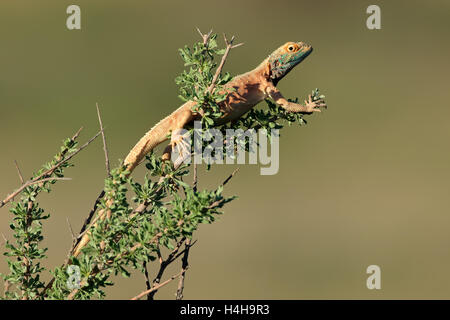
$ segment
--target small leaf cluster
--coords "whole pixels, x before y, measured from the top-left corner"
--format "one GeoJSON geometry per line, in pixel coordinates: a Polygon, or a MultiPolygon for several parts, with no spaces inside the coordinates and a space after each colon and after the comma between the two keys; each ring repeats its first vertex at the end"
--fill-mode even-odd
{"type": "Polygon", "coordinates": [[[179,86],[180,93],[179,97],[184,101],[195,101],[196,103],[193,107],[193,111],[198,112],[202,115],[202,122],[205,127],[209,127],[213,126],[216,119],[220,118],[223,114],[218,104],[219,102],[224,100],[226,96],[231,89],[224,90],[224,85],[229,82],[232,78],[228,72],[218,75],[215,85],[215,89],[211,93],[209,89],[213,81],[217,64],[215,59],[217,55],[223,55],[226,49],[219,49],[217,43],[217,34],[212,34],[206,43],[202,42],[195,43],[191,48],[186,45],[183,49],[179,49],[180,55],[184,62],[184,65],[189,68],[183,71],[175,80],[179,86]]]}

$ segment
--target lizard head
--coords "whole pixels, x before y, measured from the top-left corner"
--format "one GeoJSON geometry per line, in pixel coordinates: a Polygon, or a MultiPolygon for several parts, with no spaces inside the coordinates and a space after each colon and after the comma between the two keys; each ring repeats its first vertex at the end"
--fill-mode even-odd
{"type": "Polygon", "coordinates": [[[309,45],[305,43],[301,42],[288,42],[280,47],[271,54],[268,59],[270,71],[270,78],[275,85],[298,64],[302,61],[312,52],[313,48],[309,45]]]}

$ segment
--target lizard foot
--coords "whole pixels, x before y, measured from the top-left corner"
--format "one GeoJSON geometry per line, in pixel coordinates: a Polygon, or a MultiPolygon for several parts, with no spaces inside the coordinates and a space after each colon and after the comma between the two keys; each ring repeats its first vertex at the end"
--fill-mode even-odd
{"type": "Polygon", "coordinates": [[[307,100],[305,100],[305,112],[311,113],[314,112],[321,112],[320,108],[327,108],[327,106],[323,99],[313,100],[311,95],[309,95],[307,100]]]}
{"type": "Polygon", "coordinates": [[[191,153],[191,149],[190,140],[186,139],[189,134],[189,133],[182,135],[176,132],[174,132],[171,139],[170,146],[172,150],[172,160],[175,166],[178,166],[188,158],[190,157],[191,153]],[[178,155],[175,159],[175,154],[179,154],[178,155]]]}

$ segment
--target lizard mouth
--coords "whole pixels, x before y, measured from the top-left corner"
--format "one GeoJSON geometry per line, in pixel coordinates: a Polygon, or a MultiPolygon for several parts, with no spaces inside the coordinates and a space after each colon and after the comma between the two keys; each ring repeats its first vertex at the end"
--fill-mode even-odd
{"type": "Polygon", "coordinates": [[[300,48],[299,52],[302,52],[305,58],[313,51],[313,49],[311,45],[301,42],[297,43],[299,44],[300,48]]]}
{"type": "Polygon", "coordinates": [[[300,46],[300,50],[298,50],[297,56],[295,60],[296,60],[296,64],[295,65],[299,63],[309,56],[313,50],[312,46],[308,44],[301,42],[299,42],[298,45],[300,46]]]}

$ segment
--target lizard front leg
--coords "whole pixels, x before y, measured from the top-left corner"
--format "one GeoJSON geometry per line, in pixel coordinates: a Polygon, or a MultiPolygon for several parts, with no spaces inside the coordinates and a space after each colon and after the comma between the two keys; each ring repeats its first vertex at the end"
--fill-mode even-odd
{"type": "Polygon", "coordinates": [[[285,99],[281,93],[275,86],[272,85],[267,87],[267,93],[269,97],[275,101],[275,102],[287,111],[290,112],[297,113],[310,114],[314,112],[321,112],[320,108],[326,108],[327,106],[323,99],[313,101],[312,97],[313,96],[309,95],[307,100],[305,100],[304,105],[296,103],[290,102],[286,99],[285,99]]]}

